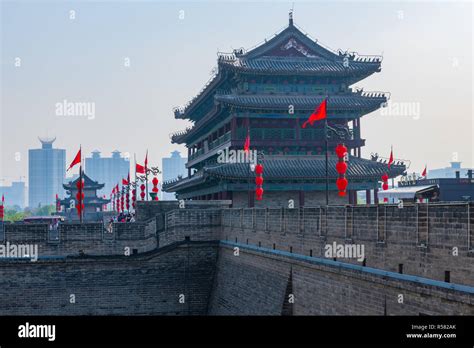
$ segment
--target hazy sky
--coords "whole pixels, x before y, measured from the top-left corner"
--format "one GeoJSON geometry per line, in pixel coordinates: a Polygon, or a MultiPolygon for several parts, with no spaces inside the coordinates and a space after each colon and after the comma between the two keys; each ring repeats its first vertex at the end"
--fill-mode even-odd
{"type": "MultiPolygon", "coordinates": [[[[28,174],[27,149],[40,147],[37,136],[57,136],[56,147],[67,149],[67,162],[71,161],[81,143],[86,155],[96,148],[107,156],[115,149],[143,158],[148,147],[150,163],[161,166],[161,158],[176,149],[184,152],[186,148],[170,144],[169,134],[186,127],[188,122],[174,119],[171,108],[185,103],[199,92],[217,63],[216,51],[230,52],[233,48],[252,47],[286,26],[291,2],[217,2],[211,1],[189,2],[137,2],[119,1],[97,2],[76,2],[4,1],[1,5],[1,59],[0,178],[6,184],[28,174]],[[56,116],[56,104],[65,101],[95,103],[95,116],[56,116]],[[124,66],[128,58],[130,67],[124,66]]],[[[389,116],[378,110],[361,120],[362,137],[367,139],[362,155],[367,158],[373,151],[387,156],[393,143],[395,158],[411,159],[411,170],[420,171],[426,162],[429,168],[444,167],[456,156],[466,166],[473,166],[473,160],[472,51],[473,11],[471,2],[295,2],[294,11],[295,23],[313,37],[333,49],[347,49],[363,54],[383,54],[382,71],[356,84],[366,90],[391,92],[392,107],[389,116]],[[412,106],[411,115],[397,115],[397,106],[412,106]]]]}

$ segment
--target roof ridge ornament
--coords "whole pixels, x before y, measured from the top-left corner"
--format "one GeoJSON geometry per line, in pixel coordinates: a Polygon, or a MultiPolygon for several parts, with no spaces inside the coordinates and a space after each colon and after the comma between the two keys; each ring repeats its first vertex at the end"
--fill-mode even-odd
{"type": "Polygon", "coordinates": [[[293,25],[293,7],[292,7],[289,12],[289,26],[292,27],[293,25]]]}

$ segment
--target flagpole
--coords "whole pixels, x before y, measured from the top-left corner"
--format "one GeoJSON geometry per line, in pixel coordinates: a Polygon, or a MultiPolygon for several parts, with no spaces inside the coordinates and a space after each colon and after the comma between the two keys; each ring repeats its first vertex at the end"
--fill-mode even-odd
{"type": "MultiPolygon", "coordinates": [[[[248,206],[250,209],[251,205],[251,201],[250,184],[251,171],[250,164],[251,166],[250,159],[248,162],[248,176],[247,180],[248,186],[248,206]]],[[[248,138],[249,140],[249,123],[247,123],[247,136],[245,140],[245,144],[244,147],[246,146],[247,140],[248,138]]],[[[247,152],[246,150],[246,158],[249,159],[249,153],[250,155],[250,150],[249,148],[247,152]]],[[[247,122],[249,122],[248,120],[247,118],[247,122]]]]}
{"type": "Polygon", "coordinates": [[[80,169],[79,178],[80,186],[79,193],[80,198],[79,202],[80,206],[80,222],[82,225],[83,221],[83,200],[82,195],[83,191],[82,180],[82,146],[80,143],[80,169]]]}
{"type": "Polygon", "coordinates": [[[134,189],[135,189],[135,201],[134,203],[132,198],[132,204],[135,203],[134,212],[136,209],[137,193],[138,193],[137,176],[136,158],[136,154],[134,152],[134,162],[135,168],[134,166],[135,176],[135,182],[134,180],[135,185],[134,189]]]}
{"type": "Polygon", "coordinates": [[[147,157],[148,153],[148,149],[146,155],[145,171],[145,175],[146,183],[145,182],[146,188],[146,201],[148,201],[148,159],[147,157]]]}
{"type": "Polygon", "coordinates": [[[329,204],[329,187],[328,168],[328,134],[327,129],[328,125],[327,120],[327,116],[325,119],[325,133],[324,131],[325,137],[325,172],[326,184],[325,188],[326,198],[326,206],[330,205],[329,204]]]}

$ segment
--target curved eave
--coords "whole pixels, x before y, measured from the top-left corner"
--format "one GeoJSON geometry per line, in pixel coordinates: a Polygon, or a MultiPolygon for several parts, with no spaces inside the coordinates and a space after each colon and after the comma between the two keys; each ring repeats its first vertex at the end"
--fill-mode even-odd
{"type": "MultiPolygon", "coordinates": [[[[264,177],[267,182],[273,181],[276,182],[308,182],[325,179],[324,156],[279,156],[276,159],[269,156],[264,162],[264,177]]],[[[205,182],[213,178],[219,180],[247,181],[249,177],[248,172],[248,164],[242,163],[236,164],[220,164],[206,167],[199,174],[170,183],[163,186],[163,190],[170,192],[175,192],[183,190],[205,182]]],[[[386,164],[381,163],[361,158],[350,156],[348,163],[348,169],[347,176],[348,180],[361,181],[365,180],[376,181],[380,181],[383,174],[388,173],[390,179],[403,174],[406,170],[406,165],[392,165],[389,172],[386,164]]],[[[329,157],[329,176],[330,180],[334,180],[339,176],[334,167],[338,159],[334,156],[329,157]]]]}
{"type": "MultiPolygon", "coordinates": [[[[305,96],[273,95],[269,96],[265,95],[220,95],[215,97],[217,101],[226,106],[231,106],[242,109],[275,110],[288,110],[288,105],[293,105],[295,111],[304,112],[313,111],[315,107],[323,101],[324,96],[305,96]]],[[[329,98],[327,107],[328,111],[343,111],[350,110],[363,111],[368,113],[378,109],[387,101],[387,97],[356,97],[348,99],[350,101],[342,102],[329,98]]]]}
{"type": "Polygon", "coordinates": [[[212,80],[203,88],[199,94],[188,103],[184,110],[180,111],[177,109],[174,110],[175,119],[188,119],[192,121],[197,121],[189,116],[198,108],[202,101],[203,101],[210,96],[216,88],[218,88],[220,84],[225,80],[224,75],[220,70],[215,76],[213,80],[212,80]]]}
{"type": "MultiPolygon", "coordinates": [[[[94,189],[98,190],[102,189],[105,185],[106,184],[96,184],[94,185],[89,185],[84,187],[84,190],[94,189]]],[[[63,184],[63,188],[66,190],[77,190],[77,189],[76,185],[63,184]]]]}
{"type": "Polygon", "coordinates": [[[221,110],[221,106],[220,105],[216,105],[211,111],[192,127],[188,132],[178,135],[172,136],[171,139],[172,143],[181,144],[185,143],[187,139],[191,136],[195,134],[204,127],[205,127],[213,120],[218,116],[221,110]]]}
{"type": "Polygon", "coordinates": [[[299,76],[336,77],[356,78],[361,80],[377,72],[381,71],[381,63],[376,63],[365,66],[357,65],[357,67],[351,68],[344,68],[341,63],[341,67],[337,66],[332,68],[330,67],[322,69],[310,68],[256,68],[245,66],[239,66],[229,62],[220,62],[219,66],[230,71],[248,75],[267,75],[290,76],[299,76]]]}

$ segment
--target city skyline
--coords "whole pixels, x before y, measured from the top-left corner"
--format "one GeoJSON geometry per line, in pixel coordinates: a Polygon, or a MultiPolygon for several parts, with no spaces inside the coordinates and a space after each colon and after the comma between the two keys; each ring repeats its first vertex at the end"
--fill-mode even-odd
{"type": "MultiPolygon", "coordinates": [[[[62,147],[68,149],[66,163],[72,159],[74,148],[81,143],[86,154],[99,147],[105,153],[113,151],[118,145],[143,158],[147,149],[156,164],[171,151],[185,149],[171,144],[168,134],[183,128],[183,123],[173,117],[171,108],[185,103],[197,95],[216,63],[216,50],[229,52],[238,47],[251,48],[286,25],[289,3],[275,3],[271,7],[258,3],[239,4],[179,3],[139,4],[131,16],[128,4],[112,4],[111,8],[96,4],[44,4],[40,7],[30,4],[2,3],[2,15],[4,47],[2,51],[2,76],[3,98],[1,124],[0,176],[8,183],[26,175],[26,152],[38,135],[64,135],[62,147]],[[69,102],[90,102],[95,107],[85,108],[83,116],[67,116],[66,107],[69,102]],[[250,26],[232,19],[232,14],[244,13],[250,26]],[[111,14],[107,27],[99,32],[104,11],[111,14]],[[92,37],[105,45],[102,49],[87,40],[92,37]],[[216,21],[201,23],[210,13],[216,21]],[[126,33],[119,29],[128,23],[132,24],[126,33]],[[48,26],[34,32],[48,18],[48,26]],[[232,24],[240,26],[237,33],[232,24]],[[142,115],[137,123],[136,113],[142,115]],[[207,40],[196,40],[203,35],[207,40]],[[111,36],[111,45],[105,44],[111,36]],[[20,57],[20,66],[14,65],[20,57]],[[73,20],[70,11],[75,11],[73,20]]],[[[411,160],[410,172],[420,172],[427,162],[429,168],[445,166],[448,161],[459,160],[467,167],[472,167],[472,106],[471,99],[472,53],[468,25],[470,4],[460,3],[450,4],[382,3],[360,9],[355,3],[295,3],[295,22],[307,33],[333,49],[357,49],[360,54],[383,54],[382,72],[359,83],[366,91],[383,90],[391,93],[391,106],[367,115],[361,137],[368,139],[363,155],[367,158],[372,151],[387,156],[393,144],[395,157],[411,160]],[[432,18],[442,12],[444,27],[432,18]],[[448,144],[438,140],[455,133],[448,144]],[[325,12],[338,14],[330,19],[320,14],[325,12]],[[449,93],[452,84],[457,86],[457,94],[449,93]]]]}

